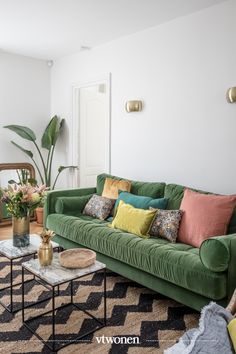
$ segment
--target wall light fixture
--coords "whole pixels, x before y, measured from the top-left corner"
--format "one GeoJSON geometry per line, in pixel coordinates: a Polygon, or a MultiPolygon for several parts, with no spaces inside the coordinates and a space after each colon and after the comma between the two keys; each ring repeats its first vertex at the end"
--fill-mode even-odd
{"type": "Polygon", "coordinates": [[[135,112],[142,111],[142,101],[138,100],[134,100],[130,101],[127,101],[125,107],[127,112],[135,112]]]}
{"type": "Polygon", "coordinates": [[[228,89],[226,94],[226,98],[229,103],[235,103],[236,101],[236,87],[232,87],[228,89]]]}

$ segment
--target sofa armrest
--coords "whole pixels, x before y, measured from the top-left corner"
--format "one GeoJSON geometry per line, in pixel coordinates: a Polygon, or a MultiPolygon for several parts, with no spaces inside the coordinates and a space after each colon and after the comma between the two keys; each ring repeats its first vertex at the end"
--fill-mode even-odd
{"type": "Polygon", "coordinates": [[[229,250],[230,244],[229,239],[226,238],[229,236],[219,236],[215,237],[209,237],[211,238],[205,240],[201,245],[199,252],[199,254],[202,264],[208,269],[215,272],[222,272],[228,269],[229,262],[230,258],[230,248],[229,250]]]}
{"type": "Polygon", "coordinates": [[[44,207],[44,227],[46,224],[46,220],[48,215],[56,212],[55,207],[57,199],[57,198],[62,197],[77,197],[89,195],[96,193],[96,189],[95,187],[93,188],[84,188],[74,189],[60,190],[50,191],[47,195],[46,201],[44,207]]]}
{"type": "Polygon", "coordinates": [[[56,213],[61,214],[75,216],[77,216],[82,213],[85,206],[93,194],[87,194],[89,195],[82,196],[62,197],[58,197],[55,204],[55,209],[56,213]]]}
{"type": "Polygon", "coordinates": [[[229,234],[222,236],[212,237],[204,241],[201,246],[199,252],[200,258],[204,266],[212,271],[218,272],[227,271],[228,275],[227,286],[228,301],[231,297],[236,287],[236,234],[229,234]]]}

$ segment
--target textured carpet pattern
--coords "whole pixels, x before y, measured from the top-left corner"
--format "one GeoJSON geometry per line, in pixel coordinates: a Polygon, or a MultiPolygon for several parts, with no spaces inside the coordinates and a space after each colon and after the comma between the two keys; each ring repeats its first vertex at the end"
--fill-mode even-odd
{"type": "MultiPolygon", "coordinates": [[[[108,271],[107,276],[107,326],[84,338],[78,342],[60,350],[58,353],[63,354],[75,353],[88,354],[92,353],[101,354],[108,354],[163,353],[164,349],[174,344],[183,334],[187,329],[197,326],[199,315],[193,310],[128,280],[108,271]]],[[[13,315],[9,313],[0,305],[0,353],[52,353],[49,349],[21,324],[21,311],[13,315]]],[[[97,273],[75,282],[74,287],[74,300],[82,307],[101,320],[103,316],[103,273],[97,273]]],[[[57,312],[56,325],[57,342],[64,343],[66,339],[73,340],[76,336],[84,333],[95,326],[94,320],[84,313],[70,306],[57,312]]],[[[42,286],[33,281],[25,284],[26,302],[35,305],[35,301],[45,298],[51,294],[42,286]]],[[[31,323],[34,328],[45,340],[50,341],[51,327],[51,319],[49,314],[31,323]]],[[[5,258],[0,258],[0,287],[6,286],[9,281],[9,266],[5,258]]],[[[26,311],[26,318],[49,310],[51,306],[51,299],[42,304],[36,305],[26,311]]],[[[70,285],[60,286],[60,295],[56,301],[57,305],[70,302],[70,285]]],[[[16,261],[14,268],[14,276],[16,281],[21,281],[21,270],[20,261],[16,261]]],[[[14,289],[14,299],[16,307],[21,305],[21,286],[14,289]]],[[[5,291],[0,294],[1,300],[5,303],[9,303],[9,291],[5,291]]]]}

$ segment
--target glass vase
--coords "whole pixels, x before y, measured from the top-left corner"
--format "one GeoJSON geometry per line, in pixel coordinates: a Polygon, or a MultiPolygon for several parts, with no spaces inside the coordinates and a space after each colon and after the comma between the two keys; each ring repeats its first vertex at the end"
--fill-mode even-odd
{"type": "Polygon", "coordinates": [[[29,245],[30,237],[30,217],[28,214],[27,216],[18,218],[13,216],[12,220],[13,230],[13,246],[18,247],[25,247],[29,245]]]}

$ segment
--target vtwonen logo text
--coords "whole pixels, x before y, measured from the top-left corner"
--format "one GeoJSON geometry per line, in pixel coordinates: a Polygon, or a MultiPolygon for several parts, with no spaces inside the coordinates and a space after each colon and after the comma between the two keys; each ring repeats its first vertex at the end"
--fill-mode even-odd
{"type": "Polygon", "coordinates": [[[114,344],[112,343],[119,344],[140,344],[139,337],[114,337],[107,337],[103,335],[104,336],[98,337],[96,337],[97,342],[100,344],[114,344]]]}

